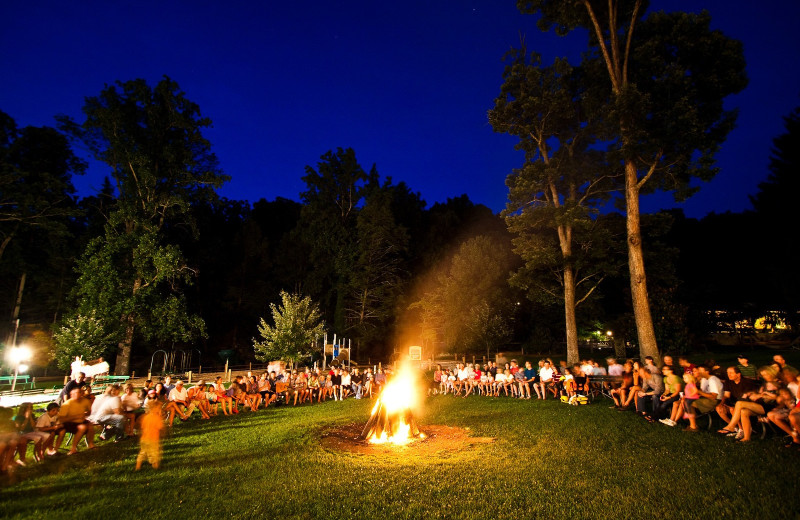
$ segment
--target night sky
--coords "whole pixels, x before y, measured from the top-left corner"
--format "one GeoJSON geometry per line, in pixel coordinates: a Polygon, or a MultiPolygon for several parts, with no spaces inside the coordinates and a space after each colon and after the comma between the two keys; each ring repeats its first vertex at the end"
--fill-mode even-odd
{"type": "MultiPolygon", "coordinates": [[[[506,205],[505,175],[521,164],[522,156],[512,149],[516,139],[493,132],[485,117],[502,84],[503,55],[524,33],[529,49],[542,53],[547,64],[558,55],[577,60],[586,43],[582,33],[563,38],[537,30],[534,17],[519,14],[513,0],[434,0],[397,2],[353,1],[260,2],[180,1],[7,1],[0,2],[0,108],[22,125],[55,125],[54,115],[67,114],[81,121],[82,100],[117,80],[144,78],[154,85],[164,74],[170,76],[215,124],[206,134],[231,181],[219,191],[226,198],[252,200],[281,196],[297,200],[304,186],[301,180],[305,165],[316,165],[320,155],[337,147],[352,147],[365,170],[376,164],[379,172],[420,192],[429,205],[463,193],[498,212],[506,205]]],[[[711,11],[713,27],[744,42],[750,86],[727,103],[740,109],[738,124],[718,155],[719,176],[681,206],[688,216],[701,217],[709,212],[740,211],[750,207],[748,197],[766,177],[772,139],[783,131],[783,117],[800,104],[799,30],[800,2],[789,0],[763,3],[741,0],[702,0],[677,2],[653,1],[651,7],[711,11]]],[[[74,180],[81,194],[88,195],[98,188],[107,169],[94,163],[86,176],[74,180]]],[[[675,206],[668,194],[645,199],[645,212],[675,206]]]]}

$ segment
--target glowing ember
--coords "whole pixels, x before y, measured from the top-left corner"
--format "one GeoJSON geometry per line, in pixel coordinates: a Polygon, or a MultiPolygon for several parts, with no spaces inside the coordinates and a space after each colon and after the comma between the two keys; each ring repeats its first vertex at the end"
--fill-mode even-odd
{"type": "Polygon", "coordinates": [[[406,444],[413,440],[425,438],[425,435],[420,432],[412,413],[412,409],[416,407],[418,402],[418,388],[416,384],[413,370],[409,367],[404,365],[397,374],[384,388],[379,396],[369,419],[362,432],[360,438],[376,444],[389,443],[400,445],[406,444]]]}

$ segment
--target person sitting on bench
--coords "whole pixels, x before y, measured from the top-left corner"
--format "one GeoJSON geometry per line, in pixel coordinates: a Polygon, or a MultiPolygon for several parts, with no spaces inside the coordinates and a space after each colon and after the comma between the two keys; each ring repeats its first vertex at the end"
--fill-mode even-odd
{"type": "MultiPolygon", "coordinates": [[[[72,455],[78,451],[78,443],[86,435],[89,450],[95,448],[94,439],[94,426],[87,418],[91,411],[92,402],[86,398],[80,388],[76,386],[71,389],[69,398],[64,403],[61,407],[59,413],[59,420],[63,425],[66,432],[72,434],[72,446],[67,455],[72,455]]],[[[61,439],[59,438],[56,443],[55,449],[59,449],[61,439]]]]}
{"type": "MultiPolygon", "coordinates": [[[[92,409],[89,420],[110,430],[110,435],[115,435],[115,441],[119,441],[125,437],[125,429],[126,419],[122,412],[122,402],[119,396],[121,388],[117,383],[106,387],[104,394],[96,399],[92,405],[92,409]]],[[[100,436],[101,440],[106,440],[107,436],[104,428],[100,436]]]]}

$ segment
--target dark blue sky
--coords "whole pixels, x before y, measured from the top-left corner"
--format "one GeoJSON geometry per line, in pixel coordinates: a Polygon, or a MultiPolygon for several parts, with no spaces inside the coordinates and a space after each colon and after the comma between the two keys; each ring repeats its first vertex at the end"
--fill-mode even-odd
{"type": "MultiPolygon", "coordinates": [[[[230,180],[220,193],[229,198],[254,200],[279,196],[298,199],[305,165],[315,165],[320,155],[337,147],[352,147],[365,169],[376,163],[381,174],[406,183],[430,204],[463,193],[499,212],[506,200],[505,176],[522,161],[511,137],[494,134],[485,116],[500,88],[504,54],[524,32],[529,48],[543,54],[546,62],[563,55],[577,60],[586,43],[581,34],[564,38],[538,31],[533,17],[519,14],[513,0],[439,0],[392,2],[359,1],[253,2],[188,1],[7,1],[0,3],[0,107],[21,125],[53,125],[56,113],[79,118],[84,97],[98,94],[105,84],[142,77],[154,84],[165,74],[172,78],[215,124],[207,134],[230,180]]],[[[689,216],[702,217],[708,212],[739,211],[749,207],[748,197],[765,176],[772,139],[783,131],[782,117],[800,104],[800,71],[798,67],[800,3],[793,0],[758,4],[748,0],[700,0],[679,2],[653,1],[653,7],[711,11],[714,27],[744,42],[750,86],[727,103],[740,109],[738,125],[718,155],[720,175],[682,206],[689,216]]],[[[102,165],[93,165],[89,174],[75,182],[84,195],[99,186],[105,171],[102,165]]],[[[670,196],[650,196],[642,205],[647,212],[673,206],[670,196]]]]}

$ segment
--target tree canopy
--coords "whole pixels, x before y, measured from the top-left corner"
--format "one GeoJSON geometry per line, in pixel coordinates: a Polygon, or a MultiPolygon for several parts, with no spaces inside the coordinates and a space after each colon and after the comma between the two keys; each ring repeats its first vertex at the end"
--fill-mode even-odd
{"type": "Polygon", "coordinates": [[[281,301],[280,305],[270,304],[273,325],[268,324],[262,317],[258,329],[261,340],[252,339],[256,358],[261,361],[288,360],[297,362],[313,354],[315,347],[315,341],[324,335],[325,325],[317,305],[308,297],[281,291],[280,296],[281,301]]]}
{"type": "Polygon", "coordinates": [[[77,215],[73,195],[75,191],[71,176],[84,174],[87,165],[75,155],[66,137],[54,128],[46,127],[27,127],[18,129],[13,119],[0,110],[0,260],[13,239],[21,234],[35,231],[39,233],[65,234],[68,218],[77,215]]]}
{"type": "Polygon", "coordinates": [[[544,31],[554,28],[560,36],[580,27],[588,31],[588,52],[584,54],[583,68],[587,71],[586,79],[597,85],[605,85],[607,93],[601,107],[603,124],[602,140],[607,144],[608,164],[617,165],[622,174],[619,189],[624,194],[631,293],[641,355],[659,356],[648,296],[640,220],[639,195],[656,190],[670,190],[678,200],[684,198],[698,189],[690,182],[694,179],[709,180],[715,174],[714,155],[734,124],[736,111],[724,109],[723,101],[726,97],[743,89],[747,83],[741,43],[711,29],[709,13],[659,12],[646,13],[649,3],[642,0],[569,0],[517,0],[521,12],[541,15],[536,23],[544,31]]]}
{"type": "Polygon", "coordinates": [[[141,332],[145,338],[161,341],[185,341],[204,334],[204,322],[199,316],[190,314],[181,288],[191,282],[196,272],[186,262],[178,246],[170,242],[166,231],[173,228],[196,232],[190,209],[193,203],[215,198],[215,191],[227,178],[220,171],[210,143],[201,132],[212,123],[200,114],[199,106],[187,99],[176,83],[165,77],[153,88],[143,80],[134,80],[106,87],[98,96],[87,98],[84,108],[86,120],[80,125],[68,119],[62,119],[63,127],[85,143],[97,158],[109,166],[116,196],[109,210],[103,235],[92,241],[78,264],[79,279],[73,292],[80,312],[84,314],[96,308],[109,331],[115,331],[120,338],[115,372],[128,373],[135,332],[141,332]]]}

